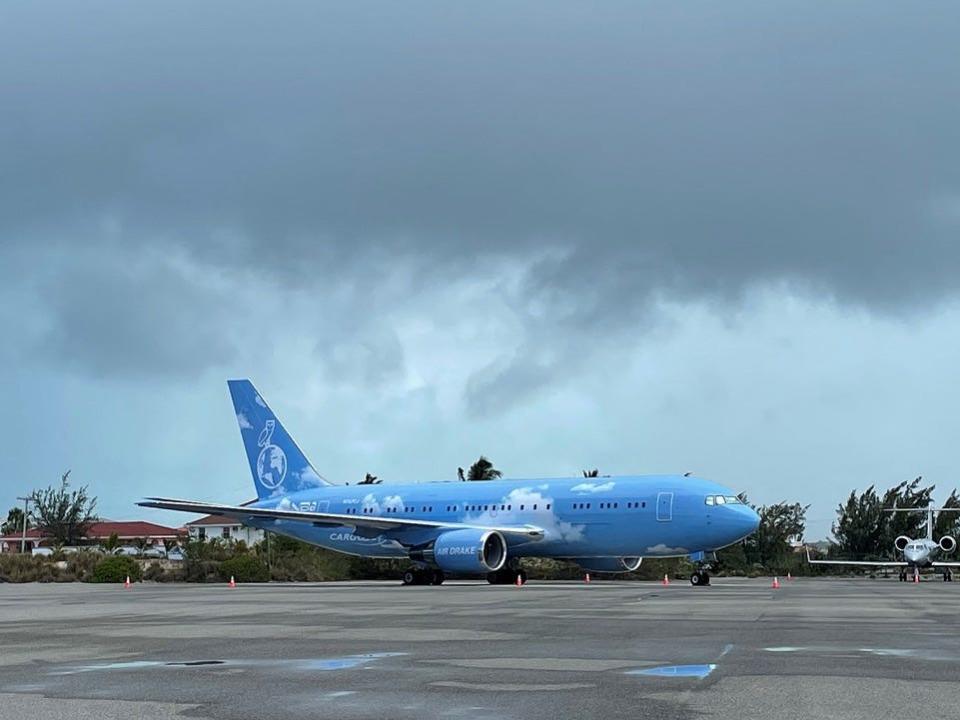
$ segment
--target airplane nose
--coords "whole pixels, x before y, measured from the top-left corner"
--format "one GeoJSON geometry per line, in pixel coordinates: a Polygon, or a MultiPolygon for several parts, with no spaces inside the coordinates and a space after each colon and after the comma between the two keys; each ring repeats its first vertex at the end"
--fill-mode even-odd
{"type": "Polygon", "coordinates": [[[738,508],[741,512],[742,517],[739,522],[740,522],[742,530],[744,536],[751,534],[758,529],[760,522],[760,516],[755,510],[747,505],[743,505],[738,508]]]}

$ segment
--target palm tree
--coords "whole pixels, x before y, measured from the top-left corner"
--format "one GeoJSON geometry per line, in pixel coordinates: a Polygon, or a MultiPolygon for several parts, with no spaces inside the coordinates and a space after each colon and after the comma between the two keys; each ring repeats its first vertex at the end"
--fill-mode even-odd
{"type": "MultiPolygon", "coordinates": [[[[0,528],[0,533],[7,535],[11,535],[21,533],[23,529],[24,510],[18,507],[14,507],[9,510],[7,518],[0,528]]],[[[27,513],[27,528],[32,527],[32,513],[27,513]]]]}
{"type": "Polygon", "coordinates": [[[471,465],[466,476],[468,481],[485,481],[494,480],[502,477],[502,472],[496,469],[490,461],[485,456],[480,456],[479,460],[471,465]]]}
{"type": "Polygon", "coordinates": [[[138,553],[138,557],[143,557],[144,552],[150,547],[150,541],[145,537],[135,538],[133,545],[136,547],[138,553]]]}
{"type": "Polygon", "coordinates": [[[102,550],[109,554],[114,554],[121,547],[121,543],[117,533],[112,533],[106,540],[101,543],[102,550]]]}

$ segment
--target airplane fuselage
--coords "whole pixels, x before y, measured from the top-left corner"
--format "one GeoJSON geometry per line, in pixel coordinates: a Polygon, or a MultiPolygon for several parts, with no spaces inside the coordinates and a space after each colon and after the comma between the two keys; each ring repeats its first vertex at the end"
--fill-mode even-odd
{"type": "MultiPolygon", "coordinates": [[[[510,538],[510,557],[539,556],[560,558],[613,557],[670,557],[714,550],[736,542],[757,529],[757,513],[737,500],[733,491],[701,478],[671,475],[586,478],[512,479],[478,482],[444,482],[380,485],[328,486],[281,494],[256,502],[253,507],[345,514],[363,518],[421,519],[444,523],[463,523],[475,526],[528,525],[544,530],[541,538],[510,538]]],[[[340,552],[376,558],[407,558],[410,545],[417,545],[419,532],[427,543],[436,533],[411,528],[400,541],[369,530],[365,532],[345,523],[342,527],[319,527],[292,521],[253,519],[253,525],[340,552]]]]}

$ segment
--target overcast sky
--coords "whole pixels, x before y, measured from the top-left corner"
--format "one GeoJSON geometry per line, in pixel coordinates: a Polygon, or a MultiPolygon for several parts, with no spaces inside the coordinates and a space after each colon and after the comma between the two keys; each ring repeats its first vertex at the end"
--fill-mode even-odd
{"type": "Polygon", "coordinates": [[[89,484],[105,517],[181,523],[187,517],[133,507],[146,494],[239,502],[255,495],[224,380],[249,376],[323,475],[335,481],[357,481],[369,470],[387,482],[445,479],[484,452],[509,476],[559,476],[594,467],[611,474],[696,471],[767,503],[785,499],[811,504],[808,538],[826,536],[837,504],[853,487],[887,486],[922,473],[944,495],[958,483],[960,322],[960,5],[954,2],[800,2],[569,3],[541,2],[158,3],[7,3],[0,7],[0,238],[4,456],[0,509],[71,467],[75,482],[89,484]]]}

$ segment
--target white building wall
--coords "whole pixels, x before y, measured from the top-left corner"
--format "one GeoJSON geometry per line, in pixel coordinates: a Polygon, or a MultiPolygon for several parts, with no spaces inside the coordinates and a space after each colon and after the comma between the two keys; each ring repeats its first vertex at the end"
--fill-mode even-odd
{"type": "Polygon", "coordinates": [[[264,535],[262,530],[238,524],[203,524],[205,525],[188,526],[189,535],[191,540],[199,540],[201,528],[204,532],[204,539],[209,540],[216,538],[232,541],[242,541],[251,546],[263,540],[264,535]]]}

